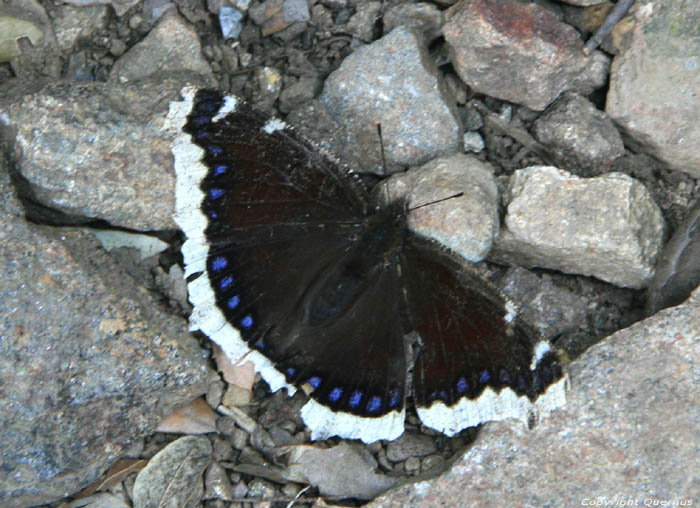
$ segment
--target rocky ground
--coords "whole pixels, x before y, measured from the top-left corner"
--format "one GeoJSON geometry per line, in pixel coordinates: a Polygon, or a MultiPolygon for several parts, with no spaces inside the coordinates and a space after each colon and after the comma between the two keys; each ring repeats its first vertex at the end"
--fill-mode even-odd
{"type": "Polygon", "coordinates": [[[700,7],[690,3],[638,1],[601,49],[586,57],[581,44],[610,6],[593,0],[413,3],[345,0],[190,1],[8,1],[0,8],[0,120],[3,156],[0,160],[0,315],[1,503],[5,506],[247,506],[245,498],[266,506],[363,504],[395,485],[374,506],[572,506],[603,499],[671,506],[687,505],[700,490],[697,462],[700,307],[697,293],[684,304],[641,320],[667,304],[679,304],[700,279],[697,200],[700,171],[700,61],[700,7]],[[395,442],[367,445],[335,439],[312,445],[298,413],[305,396],[270,392],[251,372],[232,368],[207,340],[187,333],[188,304],[178,248],[183,241],[173,221],[174,181],[169,136],[162,131],[168,104],[185,84],[215,87],[232,92],[283,118],[372,183],[391,173],[393,184],[421,200],[439,185],[474,190],[449,222],[427,215],[415,226],[425,234],[457,240],[451,247],[473,261],[522,307],[529,320],[567,356],[572,386],[568,405],[529,431],[513,421],[490,424],[448,438],[423,427],[409,414],[406,433],[395,442]],[[386,162],[382,162],[375,124],[381,121],[386,162]]]}

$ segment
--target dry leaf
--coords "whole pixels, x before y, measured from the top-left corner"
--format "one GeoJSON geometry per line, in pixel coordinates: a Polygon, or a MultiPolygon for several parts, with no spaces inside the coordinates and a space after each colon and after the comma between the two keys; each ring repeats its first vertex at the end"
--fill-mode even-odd
{"type": "Polygon", "coordinates": [[[203,434],[217,431],[216,426],[216,414],[203,398],[199,397],[187,405],[177,409],[167,417],[161,421],[156,431],[160,432],[190,434],[203,434]]]}
{"type": "Polygon", "coordinates": [[[133,493],[134,508],[182,508],[198,505],[203,494],[203,487],[202,474],[212,459],[213,451],[209,439],[203,436],[185,436],[171,443],[153,457],[148,464],[138,475],[134,484],[133,493]]]}
{"type": "Polygon", "coordinates": [[[74,496],[79,499],[87,497],[97,492],[108,491],[120,483],[130,474],[139,471],[145,467],[148,461],[141,459],[121,459],[114,463],[105,474],[103,479],[88,486],[79,493],[74,496]]]}
{"type": "Polygon", "coordinates": [[[339,445],[325,449],[309,445],[296,445],[279,448],[284,452],[289,454],[288,463],[291,471],[295,467],[301,467],[304,475],[309,483],[318,489],[322,496],[337,497],[352,497],[362,499],[371,499],[396,484],[397,480],[382,474],[375,473],[376,464],[372,463],[348,443],[342,442],[339,445]]]}
{"type": "Polygon", "coordinates": [[[255,371],[253,362],[247,362],[243,364],[233,364],[220,347],[212,343],[214,355],[218,370],[222,372],[224,380],[230,384],[251,391],[255,380],[255,371]]]}

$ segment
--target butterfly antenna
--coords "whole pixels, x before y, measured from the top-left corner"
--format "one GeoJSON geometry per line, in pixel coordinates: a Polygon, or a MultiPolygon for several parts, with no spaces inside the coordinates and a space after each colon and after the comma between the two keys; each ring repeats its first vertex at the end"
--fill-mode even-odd
{"type": "Polygon", "coordinates": [[[463,196],[465,194],[463,191],[437,200],[428,202],[408,209],[407,211],[409,212],[426,206],[433,205],[444,201],[463,196]]]}

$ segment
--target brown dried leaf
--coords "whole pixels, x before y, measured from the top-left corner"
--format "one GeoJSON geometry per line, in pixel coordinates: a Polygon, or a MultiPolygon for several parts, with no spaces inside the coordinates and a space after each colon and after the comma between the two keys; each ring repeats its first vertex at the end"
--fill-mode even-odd
{"type": "Polygon", "coordinates": [[[190,434],[200,434],[216,432],[216,414],[201,396],[187,405],[178,408],[161,422],[155,431],[160,432],[190,434]]]}
{"type": "Polygon", "coordinates": [[[370,462],[352,446],[342,441],[339,445],[325,449],[309,445],[295,445],[281,448],[289,455],[289,465],[290,471],[298,467],[303,468],[303,474],[311,485],[315,486],[323,496],[336,497],[353,497],[363,499],[371,499],[396,484],[397,480],[382,474],[375,473],[376,464],[370,462]]]}
{"type": "Polygon", "coordinates": [[[76,499],[84,498],[100,491],[108,491],[123,481],[129,474],[140,471],[146,466],[147,461],[142,459],[120,459],[108,469],[101,481],[93,483],[74,496],[76,499]]]}
{"type": "Polygon", "coordinates": [[[202,474],[212,459],[213,450],[209,439],[203,436],[185,436],[171,443],[153,457],[148,464],[138,475],[134,484],[133,493],[134,508],[181,508],[198,505],[204,490],[203,485],[202,474]]]}
{"type": "Polygon", "coordinates": [[[224,380],[230,384],[251,391],[255,380],[255,370],[252,362],[247,362],[243,364],[233,364],[220,347],[212,343],[214,353],[214,357],[217,364],[218,370],[222,372],[224,380]]]}

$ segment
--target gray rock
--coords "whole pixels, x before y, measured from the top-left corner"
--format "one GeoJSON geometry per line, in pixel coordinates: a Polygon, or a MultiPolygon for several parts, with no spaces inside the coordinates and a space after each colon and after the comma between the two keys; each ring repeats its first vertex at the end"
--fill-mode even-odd
{"type": "Polygon", "coordinates": [[[483,138],[478,132],[472,131],[470,132],[465,132],[463,137],[464,147],[465,152],[470,152],[479,153],[485,149],[485,143],[483,138]]]}
{"type": "Polygon", "coordinates": [[[386,450],[387,458],[393,462],[400,462],[412,457],[421,457],[433,454],[437,451],[435,441],[431,436],[409,432],[404,432],[399,438],[389,443],[386,450]]]}
{"type": "Polygon", "coordinates": [[[624,146],[621,136],[610,118],[584,97],[574,93],[566,93],[559,99],[541,116],[534,122],[534,133],[536,138],[547,147],[555,158],[554,162],[566,168],[583,168],[589,171],[584,176],[604,173],[616,159],[624,155],[624,146]]]}
{"type": "Polygon", "coordinates": [[[574,28],[558,20],[554,14],[534,3],[526,3],[515,0],[504,0],[500,2],[460,2],[447,11],[443,34],[451,52],[452,63],[460,77],[476,91],[497,98],[524,105],[531,109],[542,110],[564,91],[573,89],[585,95],[605,84],[609,64],[608,58],[596,51],[589,57],[583,56],[580,36],[574,28]]]}
{"type": "Polygon", "coordinates": [[[65,54],[71,51],[80,38],[90,38],[101,31],[106,29],[109,18],[109,12],[107,7],[103,5],[96,5],[80,7],[76,7],[68,5],[61,5],[58,9],[57,15],[53,19],[54,28],[59,47],[65,54]]]}
{"type": "Polygon", "coordinates": [[[497,240],[491,256],[493,260],[509,261],[522,266],[537,266],[566,272],[593,276],[623,287],[642,288],[648,283],[654,272],[654,264],[663,242],[664,220],[658,207],[643,184],[622,173],[612,173],[589,179],[583,179],[553,167],[531,167],[515,172],[510,182],[505,226],[497,240]]]}
{"type": "Polygon", "coordinates": [[[78,223],[101,218],[113,225],[138,230],[175,229],[172,217],[174,206],[174,180],[170,143],[157,129],[164,118],[168,100],[175,100],[182,82],[161,79],[159,89],[155,94],[151,83],[139,81],[139,86],[112,87],[108,85],[52,85],[35,94],[25,96],[3,110],[9,126],[18,135],[13,139],[16,167],[32,200],[73,218],[67,222],[78,223]],[[147,113],[155,115],[150,122],[144,120],[139,108],[146,106],[152,110],[147,113]],[[122,110],[128,102],[129,111],[122,110]]]}
{"type": "Polygon", "coordinates": [[[233,498],[233,489],[225,469],[218,462],[212,462],[207,468],[204,478],[205,490],[203,498],[206,499],[219,499],[230,502],[233,498]]]}
{"type": "Polygon", "coordinates": [[[443,87],[429,59],[426,48],[421,39],[408,29],[400,27],[378,41],[357,50],[344,60],[340,68],[329,76],[319,102],[292,115],[292,121],[307,117],[301,127],[312,126],[312,130],[304,128],[312,140],[332,136],[336,139],[332,150],[346,163],[354,169],[379,173],[383,170],[376,124],[381,122],[387,165],[390,171],[422,164],[440,155],[456,152],[461,148],[461,129],[454,103],[443,92],[443,87]],[[320,130],[327,128],[322,119],[319,127],[314,126],[318,117],[314,115],[312,124],[308,115],[326,107],[328,116],[343,129],[320,130]]]}
{"type": "Polygon", "coordinates": [[[219,21],[221,28],[222,37],[225,39],[238,39],[243,27],[242,21],[245,14],[236,8],[223,5],[219,11],[219,21]]]}
{"type": "Polygon", "coordinates": [[[440,36],[441,28],[444,22],[444,17],[443,13],[435,4],[423,2],[416,3],[403,3],[390,7],[384,14],[382,19],[384,34],[388,34],[395,28],[399,26],[403,26],[411,28],[422,35],[426,43],[431,42],[440,36]]]}
{"type": "Polygon", "coordinates": [[[97,4],[111,5],[118,17],[123,16],[130,8],[139,3],[139,0],[66,0],[66,3],[79,6],[91,6],[97,4]]]}
{"type": "Polygon", "coordinates": [[[512,422],[486,423],[469,450],[437,479],[402,486],[381,496],[365,507],[400,508],[407,506],[449,506],[472,507],[494,506],[494,492],[498,495],[497,506],[581,506],[585,502],[600,507],[602,502],[620,506],[620,500],[632,499],[631,507],[666,501],[666,506],[690,505],[697,493],[700,481],[697,465],[697,444],[700,440],[700,372],[697,368],[698,351],[700,347],[700,291],[696,291],[693,298],[682,306],[667,310],[617,333],[590,349],[570,366],[571,387],[566,405],[554,412],[530,431],[512,422]]]}
{"type": "Polygon", "coordinates": [[[375,26],[381,14],[382,7],[382,3],[377,1],[363,2],[361,5],[351,17],[345,27],[348,32],[353,35],[362,42],[369,43],[374,40],[375,26]]]}
{"type": "Polygon", "coordinates": [[[178,15],[176,10],[170,9],[143,40],[133,47],[116,61],[110,72],[109,82],[122,84],[127,82],[144,78],[156,73],[189,71],[204,76],[209,86],[215,86],[216,82],[212,70],[202,52],[199,38],[194,28],[178,15]]]}
{"type": "Polygon", "coordinates": [[[154,430],[159,420],[206,389],[207,368],[198,345],[188,332],[185,321],[160,311],[160,305],[113,262],[90,234],[61,232],[26,223],[21,216],[21,208],[14,197],[6,168],[0,168],[0,237],[0,330],[0,368],[3,378],[0,394],[0,450],[0,505],[7,507],[21,507],[52,502],[93,482],[138,439],[154,430]]]}
{"type": "Polygon", "coordinates": [[[563,2],[571,5],[578,6],[585,6],[596,5],[602,3],[601,0],[560,0],[563,2]]]}
{"type": "Polygon", "coordinates": [[[685,172],[700,178],[700,101],[696,100],[700,92],[700,39],[698,31],[700,16],[700,2],[678,2],[671,0],[660,0],[653,3],[638,3],[633,9],[635,24],[630,45],[616,56],[611,71],[610,86],[605,109],[612,119],[638,144],[637,148],[658,158],[676,170],[685,172]]]}
{"type": "Polygon", "coordinates": [[[531,272],[520,267],[511,267],[499,285],[507,296],[520,305],[523,318],[540,332],[546,338],[550,340],[562,334],[576,330],[582,325],[586,323],[587,313],[586,302],[577,295],[566,289],[556,286],[547,275],[540,277],[531,272]]]}
{"type": "Polygon", "coordinates": [[[282,7],[282,11],[285,21],[290,22],[308,22],[311,18],[309,8],[307,2],[304,0],[284,0],[282,7]]]}
{"type": "Polygon", "coordinates": [[[450,157],[438,158],[417,169],[394,175],[374,192],[380,192],[379,200],[407,199],[409,208],[415,207],[450,197],[464,191],[463,195],[411,211],[408,217],[408,226],[420,235],[437,240],[471,262],[481,261],[488,253],[499,230],[498,191],[491,167],[473,156],[462,154],[456,154],[450,157]]]}

